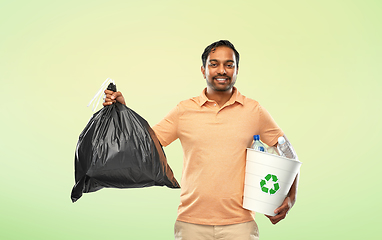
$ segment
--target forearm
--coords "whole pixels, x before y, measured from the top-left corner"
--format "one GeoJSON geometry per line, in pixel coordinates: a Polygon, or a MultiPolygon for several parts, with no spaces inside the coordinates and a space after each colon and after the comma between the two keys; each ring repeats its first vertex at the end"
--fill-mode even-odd
{"type": "Polygon", "coordinates": [[[289,197],[292,207],[293,206],[296,200],[297,196],[297,188],[299,175],[298,172],[291,187],[288,193],[287,197],[289,197]]]}
{"type": "MultiPolygon", "coordinates": [[[[280,207],[276,208],[274,212],[276,215],[274,216],[270,216],[266,215],[274,225],[286,217],[287,214],[294,204],[295,204],[297,196],[297,189],[298,185],[299,173],[297,173],[291,187],[290,188],[287,195],[284,200],[280,207]]],[[[284,134],[284,138],[286,138],[285,136],[284,134]]],[[[296,157],[297,159],[297,155],[295,155],[296,157]]],[[[278,144],[274,145],[277,146],[277,145],[278,144]]]]}

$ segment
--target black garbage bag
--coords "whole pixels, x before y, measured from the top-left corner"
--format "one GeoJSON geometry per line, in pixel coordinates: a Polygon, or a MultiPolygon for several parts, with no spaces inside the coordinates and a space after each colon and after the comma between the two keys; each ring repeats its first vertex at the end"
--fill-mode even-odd
{"type": "MultiPolygon", "coordinates": [[[[72,202],[76,201],[85,193],[97,191],[105,187],[110,188],[137,188],[153,186],[166,186],[170,188],[180,188],[167,161],[165,154],[161,145],[154,132],[145,119],[124,105],[117,102],[114,104],[104,107],[93,115],[79,137],[75,154],[75,184],[72,190],[71,196],[72,202]]],[[[111,82],[108,87],[109,90],[116,91],[116,86],[111,82]]]]}

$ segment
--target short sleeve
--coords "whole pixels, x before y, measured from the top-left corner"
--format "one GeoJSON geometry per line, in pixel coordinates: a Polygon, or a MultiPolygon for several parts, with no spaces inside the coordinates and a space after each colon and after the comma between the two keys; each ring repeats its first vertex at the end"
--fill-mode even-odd
{"type": "Polygon", "coordinates": [[[284,135],[283,131],[281,129],[274,120],[267,110],[260,105],[259,108],[260,113],[259,111],[260,116],[259,121],[260,119],[260,133],[261,141],[262,141],[269,146],[272,146],[276,144],[279,137],[284,135]]]}
{"type": "Polygon", "coordinates": [[[160,122],[152,127],[162,146],[166,146],[168,145],[178,138],[178,133],[179,111],[179,105],[178,105],[170,111],[160,122]]]}

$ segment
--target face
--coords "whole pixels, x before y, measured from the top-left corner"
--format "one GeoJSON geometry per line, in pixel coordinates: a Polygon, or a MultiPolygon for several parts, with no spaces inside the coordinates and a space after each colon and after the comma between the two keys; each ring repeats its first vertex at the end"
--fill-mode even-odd
{"type": "Polygon", "coordinates": [[[207,88],[210,88],[215,91],[230,91],[234,85],[236,81],[238,71],[238,67],[236,65],[236,60],[234,52],[231,48],[224,46],[220,46],[210,52],[206,62],[206,67],[202,66],[201,70],[203,75],[206,80],[207,84],[207,88]]]}

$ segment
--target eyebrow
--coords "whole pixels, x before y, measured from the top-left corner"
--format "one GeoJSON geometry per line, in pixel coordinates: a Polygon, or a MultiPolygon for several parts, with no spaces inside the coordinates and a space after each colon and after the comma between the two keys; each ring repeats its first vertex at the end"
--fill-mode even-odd
{"type": "MultiPolygon", "coordinates": [[[[216,59],[210,59],[209,62],[211,62],[213,61],[220,62],[216,59]]],[[[224,62],[230,62],[234,63],[234,61],[232,60],[228,60],[224,62]]]]}

